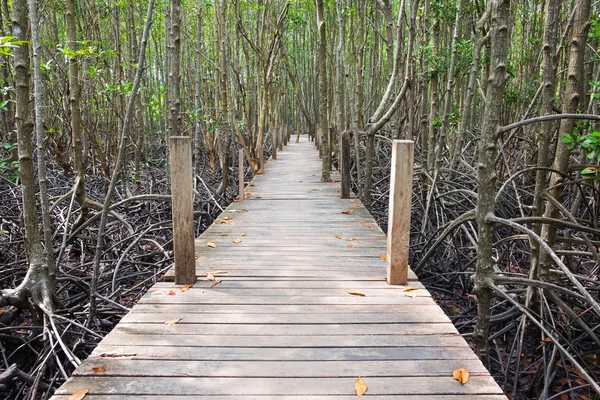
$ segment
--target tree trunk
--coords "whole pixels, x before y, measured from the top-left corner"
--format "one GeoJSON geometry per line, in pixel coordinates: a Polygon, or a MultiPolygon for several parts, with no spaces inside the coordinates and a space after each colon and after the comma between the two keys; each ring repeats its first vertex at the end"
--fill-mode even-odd
{"type": "Polygon", "coordinates": [[[494,231],[492,223],[488,221],[488,217],[494,215],[496,190],[496,159],[498,154],[497,145],[497,130],[501,123],[501,113],[503,105],[508,55],[510,20],[510,0],[492,0],[491,11],[492,22],[490,35],[491,45],[490,64],[491,68],[487,90],[485,110],[482,123],[482,131],[479,144],[478,166],[477,171],[478,193],[476,215],[478,226],[478,235],[477,258],[475,278],[475,291],[477,298],[478,317],[474,332],[474,337],[476,344],[476,354],[487,367],[489,352],[488,342],[489,334],[489,323],[491,312],[492,291],[488,284],[492,283],[494,278],[493,260],[492,255],[494,240],[494,231]]]}
{"type": "Polygon", "coordinates": [[[317,29],[319,38],[318,43],[318,55],[317,53],[319,76],[319,124],[321,135],[322,161],[322,170],[321,181],[326,182],[330,181],[330,165],[331,151],[328,130],[328,88],[327,84],[326,57],[327,48],[325,20],[323,0],[316,0],[317,29]]]}

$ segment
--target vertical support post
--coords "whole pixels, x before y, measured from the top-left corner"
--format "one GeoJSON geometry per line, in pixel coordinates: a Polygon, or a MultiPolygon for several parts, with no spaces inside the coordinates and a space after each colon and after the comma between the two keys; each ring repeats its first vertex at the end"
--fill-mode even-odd
{"type": "Polygon", "coordinates": [[[341,198],[344,199],[350,198],[350,188],[351,154],[350,150],[352,133],[347,131],[346,131],[341,134],[341,166],[340,170],[341,174],[341,198]]]}
{"type": "Polygon", "coordinates": [[[276,128],[271,131],[272,133],[272,156],[271,154],[272,160],[276,160],[277,158],[277,128],[276,128]]]}
{"type": "Polygon", "coordinates": [[[239,164],[238,170],[239,192],[238,200],[243,202],[244,198],[244,153],[243,149],[239,149],[238,156],[238,166],[239,164]]]}
{"type": "Polygon", "coordinates": [[[185,285],[192,284],[196,281],[195,262],[194,227],[192,180],[192,137],[175,136],[170,138],[170,168],[172,209],[175,269],[175,283],[185,285]]]}
{"type": "Polygon", "coordinates": [[[406,285],[408,280],[408,254],[410,234],[410,228],[412,193],[412,183],[414,156],[414,142],[406,140],[394,140],[392,146],[391,180],[390,185],[388,230],[387,245],[387,281],[389,285],[406,285]]]}

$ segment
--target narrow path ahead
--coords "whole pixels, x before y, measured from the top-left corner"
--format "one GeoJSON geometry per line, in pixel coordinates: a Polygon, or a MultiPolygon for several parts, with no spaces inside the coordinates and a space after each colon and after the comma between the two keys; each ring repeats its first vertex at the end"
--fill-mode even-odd
{"type": "Polygon", "coordinates": [[[431,399],[498,400],[507,399],[446,316],[411,272],[409,285],[417,290],[405,291],[406,287],[386,285],[385,262],[379,255],[385,253],[386,237],[365,208],[355,199],[341,200],[337,191],[339,183],[320,183],[320,160],[312,145],[303,137],[303,143],[289,145],[247,189],[249,199],[231,205],[196,242],[198,282],[186,292],[170,282],[157,283],[106,338],[54,397],[63,400],[76,390],[91,389],[86,399],[164,399],[270,400],[279,399],[312,400],[356,398],[354,383],[360,375],[368,387],[366,395],[381,399],[431,399]],[[468,383],[462,385],[452,377],[453,370],[463,367],[472,374],[468,383]],[[207,273],[214,274],[217,284],[207,279],[207,273]],[[92,370],[103,366],[105,372],[97,373],[92,370]]]}

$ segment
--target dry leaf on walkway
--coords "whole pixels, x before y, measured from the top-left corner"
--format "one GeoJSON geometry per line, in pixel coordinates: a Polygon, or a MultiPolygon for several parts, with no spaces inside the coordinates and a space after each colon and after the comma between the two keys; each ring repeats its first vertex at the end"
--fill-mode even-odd
{"type": "Polygon", "coordinates": [[[215,279],[211,285],[210,287],[211,289],[218,284],[221,283],[221,280],[215,279]]]}
{"type": "Polygon", "coordinates": [[[246,235],[247,234],[243,232],[239,235],[242,237],[245,237],[246,235]]]}
{"type": "Polygon", "coordinates": [[[80,400],[82,399],[89,393],[90,389],[85,389],[75,392],[68,397],[67,400],[80,400]]]}
{"type": "Polygon", "coordinates": [[[349,244],[348,243],[347,248],[355,248],[355,245],[353,244],[349,244]]]}
{"type": "Polygon", "coordinates": [[[174,296],[176,295],[176,292],[172,290],[171,289],[168,293],[167,291],[167,295],[174,296]]]}
{"type": "Polygon", "coordinates": [[[232,242],[237,245],[238,244],[242,242],[242,240],[238,238],[237,238],[232,241],[232,242]]]}
{"type": "Polygon", "coordinates": [[[354,386],[357,396],[362,396],[367,390],[367,385],[360,377],[355,381],[354,386]]]}
{"type": "Polygon", "coordinates": [[[347,240],[350,241],[355,241],[360,239],[358,237],[354,237],[347,240]]]}
{"type": "Polygon", "coordinates": [[[373,226],[370,224],[366,224],[366,228],[370,228],[369,229],[373,226]]]}
{"type": "Polygon", "coordinates": [[[217,245],[213,242],[207,242],[207,246],[211,248],[217,248],[217,245]]]}
{"type": "Polygon", "coordinates": [[[180,288],[180,292],[185,292],[191,288],[192,286],[193,288],[193,284],[189,284],[191,285],[186,285],[180,288]]]}
{"type": "Polygon", "coordinates": [[[229,221],[227,220],[231,220],[234,218],[227,216],[223,218],[225,219],[223,220],[229,221]]]}
{"type": "Polygon", "coordinates": [[[182,320],[182,318],[178,318],[170,320],[164,322],[164,325],[172,325],[176,324],[182,320]]]}
{"type": "Polygon", "coordinates": [[[209,273],[207,273],[207,279],[213,281],[217,280],[216,279],[213,274],[209,273]]]}
{"type": "Polygon", "coordinates": [[[106,366],[104,365],[102,365],[98,367],[93,367],[92,370],[95,373],[104,373],[106,369],[106,366]]]}
{"type": "Polygon", "coordinates": [[[469,380],[470,378],[470,374],[467,370],[463,368],[458,368],[460,369],[456,369],[453,373],[453,377],[457,380],[462,384],[466,384],[469,380]]]}
{"type": "Polygon", "coordinates": [[[387,255],[382,253],[382,254],[379,255],[379,257],[383,260],[387,260],[387,255]]]}
{"type": "Polygon", "coordinates": [[[367,296],[363,293],[358,291],[346,291],[351,295],[352,295],[364,297],[367,296]]]}
{"type": "Polygon", "coordinates": [[[344,211],[342,211],[342,214],[351,214],[356,210],[350,209],[344,211]]]}
{"type": "Polygon", "coordinates": [[[342,239],[342,236],[338,235],[339,234],[334,234],[334,237],[337,239],[342,239]]]}
{"type": "MultiPolygon", "coordinates": [[[[208,274],[209,275],[212,275],[214,279],[214,276],[217,275],[221,275],[229,273],[227,272],[229,271],[224,271],[220,270],[218,271],[211,271],[203,273],[204,274],[206,274],[208,278],[208,274]]],[[[209,278],[210,280],[214,280],[212,279],[211,279],[209,278]]]]}
{"type": "Polygon", "coordinates": [[[409,292],[418,290],[419,289],[414,287],[408,286],[404,287],[403,290],[405,292],[409,292]]]}

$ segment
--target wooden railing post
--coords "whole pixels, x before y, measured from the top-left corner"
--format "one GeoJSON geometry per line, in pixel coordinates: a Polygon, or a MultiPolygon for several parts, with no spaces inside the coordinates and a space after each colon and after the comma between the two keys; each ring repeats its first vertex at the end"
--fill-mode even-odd
{"type": "Polygon", "coordinates": [[[344,199],[350,198],[350,183],[351,157],[350,152],[351,140],[352,132],[346,131],[342,133],[340,143],[341,141],[341,166],[340,170],[341,180],[341,198],[344,199]]]}
{"type": "Polygon", "coordinates": [[[408,280],[408,254],[410,234],[410,229],[412,194],[412,183],[414,156],[414,142],[406,140],[394,140],[392,146],[391,180],[390,185],[387,248],[387,281],[389,285],[406,285],[408,280]]]}
{"type": "Polygon", "coordinates": [[[194,229],[193,196],[192,187],[192,137],[170,137],[170,166],[173,234],[173,242],[175,265],[175,283],[185,285],[192,284],[196,281],[195,262],[194,229]]]}
{"type": "Polygon", "coordinates": [[[239,149],[238,156],[238,166],[239,164],[238,171],[239,191],[238,200],[243,202],[244,198],[244,153],[243,149],[239,149]]]}
{"type": "Polygon", "coordinates": [[[277,130],[276,128],[272,130],[272,154],[271,156],[272,160],[276,160],[277,158],[277,130]]]}

